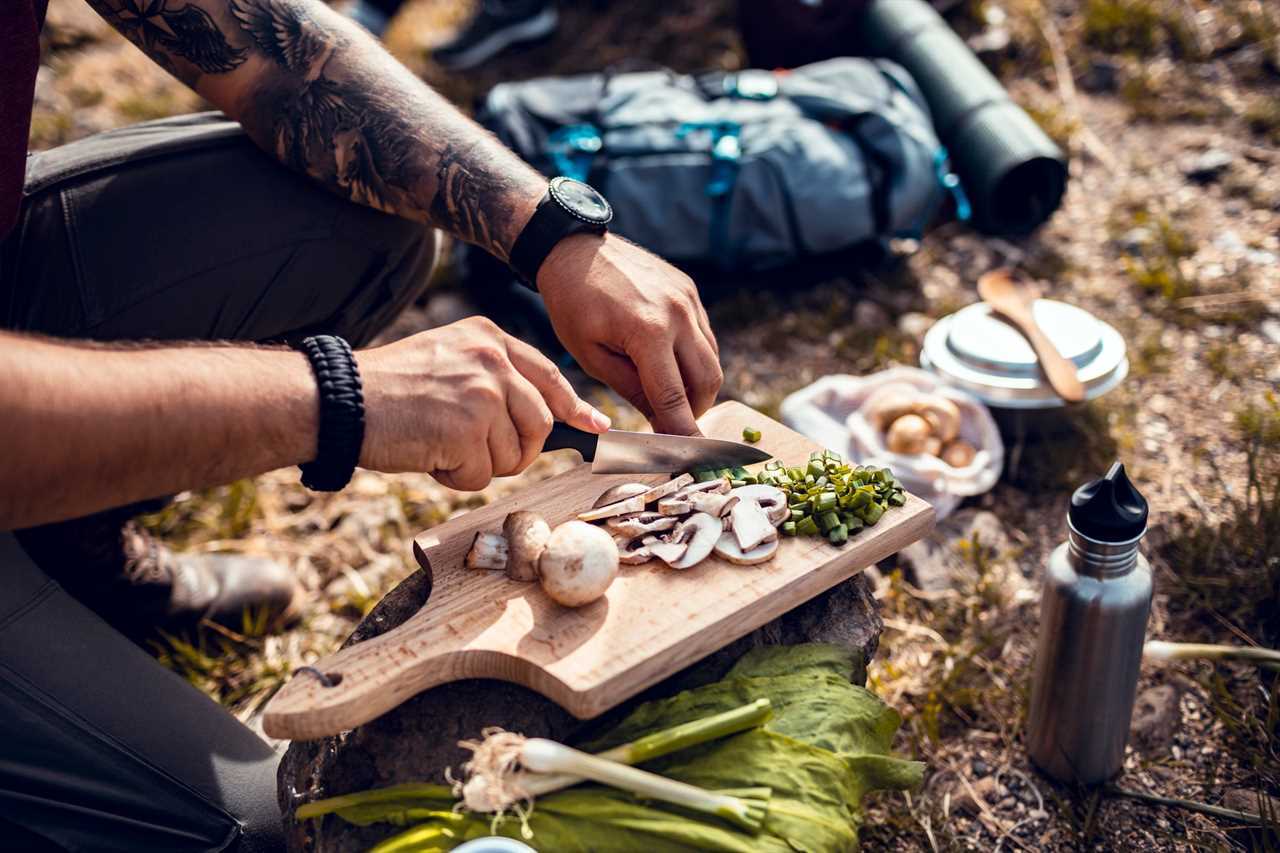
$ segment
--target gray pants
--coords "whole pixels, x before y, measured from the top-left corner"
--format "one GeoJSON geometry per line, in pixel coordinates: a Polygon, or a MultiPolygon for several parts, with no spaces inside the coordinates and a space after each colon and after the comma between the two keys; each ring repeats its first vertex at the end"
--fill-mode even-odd
{"type": "MultiPolygon", "coordinates": [[[[325,330],[364,344],[420,292],[435,256],[434,234],[424,226],[343,201],[284,168],[253,146],[238,126],[213,113],[152,122],[99,135],[29,158],[26,199],[18,225],[0,246],[0,328],[99,340],[286,340],[325,330]]],[[[276,756],[270,747],[213,702],[157,663],[70,596],[29,558],[12,535],[0,532],[0,848],[105,851],[266,851],[280,848],[282,835],[275,791],[276,756]]]]}

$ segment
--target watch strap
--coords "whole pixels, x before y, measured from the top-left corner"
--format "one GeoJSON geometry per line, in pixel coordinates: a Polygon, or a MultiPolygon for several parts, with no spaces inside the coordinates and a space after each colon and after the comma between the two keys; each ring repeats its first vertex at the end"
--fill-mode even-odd
{"type": "Polygon", "coordinates": [[[543,262],[559,242],[572,234],[581,233],[603,234],[607,229],[606,225],[580,217],[557,201],[549,189],[512,245],[508,260],[509,265],[525,285],[535,290],[537,274],[543,262]]]}
{"type": "Polygon", "coordinates": [[[342,337],[331,335],[315,335],[303,339],[297,348],[307,357],[316,379],[319,393],[319,421],[316,458],[300,466],[302,484],[315,491],[339,491],[349,482],[358,463],[363,443],[365,425],[362,385],[352,349],[342,337]]]}

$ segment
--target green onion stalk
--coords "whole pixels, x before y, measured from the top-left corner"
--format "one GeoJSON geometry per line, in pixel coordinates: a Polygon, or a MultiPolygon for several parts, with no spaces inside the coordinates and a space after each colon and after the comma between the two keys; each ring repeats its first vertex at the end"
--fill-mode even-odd
{"type": "MultiPolygon", "coordinates": [[[[534,772],[521,761],[527,738],[497,729],[486,733],[484,742],[462,742],[475,753],[464,769],[471,775],[467,782],[449,786],[419,783],[410,783],[318,800],[299,807],[295,814],[298,819],[312,818],[343,810],[366,809],[372,819],[381,807],[416,818],[448,814],[434,808],[404,810],[406,801],[448,802],[460,794],[469,810],[500,813],[533,799],[591,780],[663,800],[654,787],[670,796],[664,799],[697,810],[708,811],[746,828],[759,828],[769,789],[750,789],[746,792],[711,792],[651,774],[644,774],[643,791],[634,786],[635,777],[601,779],[598,764],[569,758],[566,772],[534,772]]],[[[771,718],[771,700],[762,698],[741,707],[659,731],[586,758],[621,767],[645,762],[677,751],[757,727],[771,718]]]]}
{"type": "MultiPolygon", "coordinates": [[[[590,780],[613,785],[613,780],[600,778],[600,763],[577,761],[584,772],[545,770],[524,761],[524,751],[529,740],[518,734],[496,730],[487,732],[483,742],[465,741],[460,745],[473,751],[473,757],[463,766],[468,780],[455,786],[454,793],[460,795],[469,810],[481,812],[501,812],[538,797],[590,780]]],[[[759,726],[772,714],[770,700],[762,698],[745,706],[648,735],[588,758],[619,766],[628,766],[759,726]]],[[[680,803],[695,809],[706,802],[696,797],[688,797],[680,803]]],[[[643,793],[626,784],[614,785],[636,793],[643,793]]],[[[674,797],[681,795],[668,787],[674,797]]],[[[626,776],[633,781],[638,777],[626,776]]]]}
{"type": "Polygon", "coordinates": [[[1225,645],[1168,642],[1163,641],[1148,641],[1144,647],[1143,654],[1145,658],[1153,660],[1223,660],[1252,663],[1263,669],[1280,672],[1280,651],[1258,647],[1245,647],[1225,645]]]}

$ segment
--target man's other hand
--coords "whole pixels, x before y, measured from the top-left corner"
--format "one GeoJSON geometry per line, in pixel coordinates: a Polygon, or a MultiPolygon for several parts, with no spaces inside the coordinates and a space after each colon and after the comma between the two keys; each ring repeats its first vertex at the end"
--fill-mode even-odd
{"type": "Polygon", "coordinates": [[[610,420],[581,399],[553,363],[529,345],[509,335],[485,318],[473,317],[381,347],[356,353],[365,394],[366,428],[360,466],[387,472],[426,471],[450,488],[471,491],[485,487],[493,477],[520,473],[538,456],[555,419],[590,432],[604,432],[610,420]]]}
{"type": "Polygon", "coordinates": [[[580,234],[562,240],[548,255],[538,273],[538,288],[544,298],[557,336],[588,374],[610,385],[649,418],[657,432],[691,435],[699,434],[695,419],[713,404],[723,379],[717,344],[695,286],[688,276],[649,252],[614,235],[600,236],[580,234]]]}

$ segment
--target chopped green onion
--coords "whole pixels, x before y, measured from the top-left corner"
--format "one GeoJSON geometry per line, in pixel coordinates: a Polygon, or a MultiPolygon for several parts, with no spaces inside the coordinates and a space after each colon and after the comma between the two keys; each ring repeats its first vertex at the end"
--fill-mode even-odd
{"type": "Polygon", "coordinates": [[[743,428],[742,432],[743,440],[753,444],[758,442],[762,439],[762,434],[760,430],[749,426],[743,428]]]}
{"type": "Polygon", "coordinates": [[[836,526],[827,532],[828,541],[834,545],[842,545],[846,543],[848,539],[848,530],[845,525],[841,524],[836,526]]]}
{"type": "Polygon", "coordinates": [[[783,523],[781,527],[782,533],[785,536],[794,536],[798,535],[796,521],[792,520],[783,523]]]}

